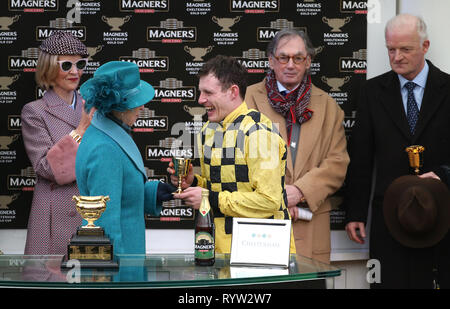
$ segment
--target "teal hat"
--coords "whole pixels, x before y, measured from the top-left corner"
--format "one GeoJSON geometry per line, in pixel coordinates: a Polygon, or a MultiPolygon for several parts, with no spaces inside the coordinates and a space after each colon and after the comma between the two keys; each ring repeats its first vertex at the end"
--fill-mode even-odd
{"type": "Polygon", "coordinates": [[[129,110],[143,105],[153,99],[155,92],[154,88],[147,82],[140,80],[140,75],[138,66],[134,63],[121,61],[111,61],[99,67],[91,78],[81,85],[80,92],[85,102],[85,108],[88,112],[92,107],[98,108],[96,110],[102,114],[106,114],[113,110],[120,111],[129,110]]]}

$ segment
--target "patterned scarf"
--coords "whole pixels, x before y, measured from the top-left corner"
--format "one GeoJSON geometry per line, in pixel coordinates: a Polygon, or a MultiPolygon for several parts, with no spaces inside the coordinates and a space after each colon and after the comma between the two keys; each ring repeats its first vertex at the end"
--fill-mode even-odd
{"type": "Polygon", "coordinates": [[[292,124],[297,122],[301,124],[307,121],[312,117],[313,111],[307,108],[310,102],[311,90],[311,78],[309,74],[305,74],[304,78],[298,87],[294,90],[288,93],[285,97],[279,93],[276,79],[273,70],[270,70],[266,77],[266,88],[268,95],[270,105],[274,108],[275,111],[284,116],[287,122],[287,130],[289,133],[289,139],[288,143],[290,144],[290,138],[292,130],[292,124]]]}

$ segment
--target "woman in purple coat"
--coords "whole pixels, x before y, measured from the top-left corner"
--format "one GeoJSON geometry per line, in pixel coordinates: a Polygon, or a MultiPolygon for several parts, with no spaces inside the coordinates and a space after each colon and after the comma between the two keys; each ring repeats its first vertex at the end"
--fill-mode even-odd
{"type": "Polygon", "coordinates": [[[75,175],[75,158],[79,143],[90,122],[94,109],[89,115],[84,112],[82,99],[77,91],[82,73],[87,64],[87,48],[83,43],[68,33],[56,31],[41,44],[36,73],[36,81],[39,86],[46,91],[43,98],[29,103],[23,107],[21,115],[23,139],[26,151],[37,177],[28,225],[25,253],[32,255],[63,254],[67,253],[67,245],[71,236],[83,221],[76,211],[72,196],[79,195],[75,175]]]}

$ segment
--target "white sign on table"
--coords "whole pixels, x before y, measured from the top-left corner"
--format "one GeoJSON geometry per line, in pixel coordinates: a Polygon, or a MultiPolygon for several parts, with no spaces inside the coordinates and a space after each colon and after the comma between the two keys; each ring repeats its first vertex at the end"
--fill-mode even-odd
{"type": "Polygon", "coordinates": [[[274,266],[287,268],[289,264],[291,229],[291,220],[266,219],[244,218],[233,218],[233,225],[231,251],[230,265],[234,266],[238,265],[247,266],[274,266]]]}

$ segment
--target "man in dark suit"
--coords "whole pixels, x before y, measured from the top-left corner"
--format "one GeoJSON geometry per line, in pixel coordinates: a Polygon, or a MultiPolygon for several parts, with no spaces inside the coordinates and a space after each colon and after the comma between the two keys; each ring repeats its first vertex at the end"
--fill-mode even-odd
{"type": "Polygon", "coordinates": [[[350,144],[350,155],[351,159],[347,176],[346,202],[347,210],[347,221],[346,230],[350,239],[360,244],[364,243],[366,237],[365,224],[367,217],[373,181],[374,181],[370,238],[370,258],[379,260],[381,268],[381,283],[373,283],[371,288],[432,288],[435,283],[441,287],[450,287],[450,237],[448,233],[438,244],[427,248],[413,249],[400,244],[390,234],[386,227],[382,210],[384,193],[389,185],[398,177],[412,173],[405,148],[411,145],[421,145],[425,147],[423,167],[419,171],[425,173],[436,170],[439,166],[447,161],[450,155],[450,76],[437,68],[429,61],[424,59],[431,42],[427,39],[426,26],[422,19],[415,16],[403,14],[392,18],[386,26],[385,36],[389,59],[392,70],[369,80],[362,88],[358,104],[357,117],[350,144]]]}

